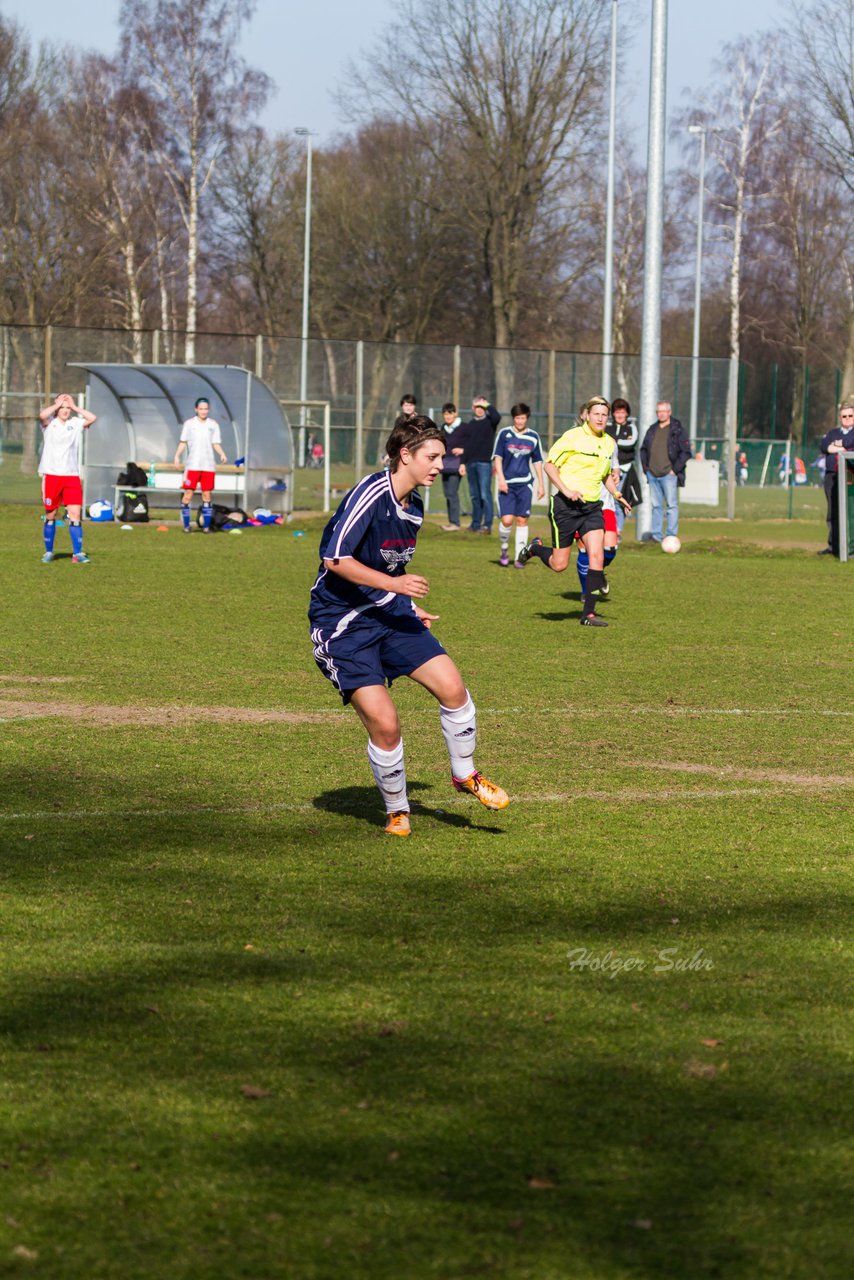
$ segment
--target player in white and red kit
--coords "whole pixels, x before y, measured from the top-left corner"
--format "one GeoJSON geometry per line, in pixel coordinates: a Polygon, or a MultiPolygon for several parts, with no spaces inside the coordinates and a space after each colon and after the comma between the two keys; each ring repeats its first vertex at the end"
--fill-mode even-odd
{"type": "Polygon", "coordinates": [[[181,435],[174,459],[175,465],[180,465],[183,452],[187,449],[187,457],[182,487],[181,514],[184,531],[190,533],[191,507],[192,497],[197,487],[201,489],[202,503],[203,532],[208,533],[211,525],[212,511],[211,497],[215,482],[215,452],[221,463],[227,463],[227,458],[221,446],[221,434],[219,424],[209,416],[210,406],[206,397],[200,397],[195,402],[195,417],[184,422],[181,435]]]}
{"type": "Polygon", "coordinates": [[[54,403],[40,410],[39,417],[43,432],[43,446],[38,471],[42,478],[42,493],[44,509],[44,539],[45,551],[42,557],[44,564],[53,561],[57,511],[60,505],[65,505],[72,546],[72,562],[77,563],[89,563],[89,557],[83,552],[82,509],[83,499],[80,472],[80,445],[83,431],[96,421],[95,415],[76,406],[72,396],[65,393],[58,395],[54,403]]]}

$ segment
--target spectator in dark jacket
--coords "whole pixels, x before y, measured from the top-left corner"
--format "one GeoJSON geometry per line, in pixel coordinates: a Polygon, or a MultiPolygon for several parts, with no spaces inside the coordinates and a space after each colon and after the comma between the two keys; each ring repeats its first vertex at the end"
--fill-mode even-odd
{"type": "Polygon", "coordinates": [[[484,396],[474,398],[472,405],[473,417],[459,428],[460,444],[453,449],[454,453],[461,457],[466,469],[472,505],[472,521],[469,531],[490,534],[493,517],[492,478],[492,456],[496,429],[502,417],[484,396]]]}
{"type": "Polygon", "coordinates": [[[649,428],[641,445],[640,454],[642,467],[649,483],[651,502],[651,537],[656,542],[662,542],[663,515],[666,509],[666,536],[676,536],[678,532],[678,488],[684,486],[686,465],[691,456],[690,442],[680,421],[672,417],[672,408],[670,402],[660,401],[656,408],[658,422],[649,428]]]}
{"type": "Polygon", "coordinates": [[[839,414],[841,425],[822,439],[821,448],[826,454],[828,465],[833,465],[832,482],[829,499],[830,537],[830,552],[838,557],[840,553],[839,502],[839,487],[840,477],[843,473],[847,485],[854,484],[854,467],[849,463],[843,467],[840,460],[836,455],[844,451],[854,451],[854,400],[847,400],[841,404],[839,414]],[[825,447],[825,443],[830,435],[835,437],[825,447]]]}
{"type": "Polygon", "coordinates": [[[854,402],[847,401],[840,405],[839,416],[839,424],[824,435],[821,440],[820,449],[825,461],[825,471],[823,484],[827,505],[826,519],[828,532],[828,544],[817,554],[834,554],[834,539],[833,532],[836,516],[834,496],[837,491],[836,485],[838,465],[837,453],[839,449],[830,447],[841,445],[844,437],[854,429],[854,402]]]}
{"type": "Polygon", "coordinates": [[[458,531],[460,527],[460,511],[459,490],[460,482],[467,472],[462,462],[460,451],[454,452],[454,444],[460,440],[462,422],[452,402],[447,402],[443,407],[443,431],[446,449],[441,479],[448,510],[448,523],[441,526],[444,532],[458,531]]]}

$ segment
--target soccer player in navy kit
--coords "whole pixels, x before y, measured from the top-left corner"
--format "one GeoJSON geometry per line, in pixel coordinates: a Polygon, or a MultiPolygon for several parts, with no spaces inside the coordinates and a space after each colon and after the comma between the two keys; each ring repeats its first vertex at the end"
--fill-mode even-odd
{"type": "Polygon", "coordinates": [[[424,508],[416,487],[431,484],[442,471],[443,433],[430,418],[418,415],[395,426],[386,446],[390,468],[362,479],[346,496],[324,530],[320,546],[320,569],[311,594],[309,616],[315,659],[321,671],[354,708],[368,732],[368,760],[388,813],[385,832],[408,837],[410,824],[401,729],[397,711],[386,685],[401,676],[409,676],[438,698],[441,730],[449,753],[454,788],[472,794],[489,809],[503,809],[509,802],[507,794],[479,774],[473,764],[476,736],[475,706],[456,666],[429,628],[437,618],[415,603],[428,595],[428,580],[409,572],[424,508]]]}
{"type": "Polygon", "coordinates": [[[514,564],[518,568],[524,568],[524,563],[518,556],[527,543],[528,522],[532,504],[534,471],[537,478],[539,500],[545,495],[542,452],[539,435],[527,426],[531,411],[528,405],[520,402],[511,408],[513,426],[502,429],[496,437],[493,453],[493,461],[499,494],[498,500],[499,510],[500,565],[508,566],[510,533],[515,519],[516,527],[514,564]]]}

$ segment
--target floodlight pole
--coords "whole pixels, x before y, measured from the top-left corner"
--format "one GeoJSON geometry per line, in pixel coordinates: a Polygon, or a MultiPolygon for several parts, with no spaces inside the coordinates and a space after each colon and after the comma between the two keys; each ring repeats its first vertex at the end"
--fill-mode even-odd
{"type": "MultiPolygon", "coordinates": [[[[661,331],[661,305],[666,115],[667,0],[653,0],[651,40],[645,246],[641,357],[640,401],[638,417],[642,438],[648,424],[654,421],[656,405],[660,397],[661,331]]],[[[641,538],[651,530],[649,486],[640,468],[642,502],[637,509],[636,537],[641,538]]]]}
{"type": "Polygon", "coordinates": [[[694,304],[692,358],[692,369],[690,403],[690,437],[692,453],[696,451],[698,432],[698,396],[701,308],[703,235],[704,231],[704,192],[706,143],[707,129],[703,125],[692,125],[687,127],[689,133],[699,136],[700,142],[699,169],[699,183],[697,227],[694,304]]]}
{"type": "Polygon", "coordinates": [[[611,396],[612,349],[613,345],[613,271],[614,249],[615,181],[617,72],[618,0],[612,0],[609,131],[606,213],[602,347],[603,351],[601,392],[610,402],[611,396]]]}
{"type": "MultiPolygon", "coordinates": [[[[312,135],[306,127],[300,127],[294,130],[297,135],[305,138],[306,144],[305,230],[304,243],[300,376],[300,401],[307,400],[307,376],[309,309],[312,182],[312,135]]],[[[298,466],[305,467],[306,408],[304,404],[300,409],[300,424],[298,446],[298,466]]]]}

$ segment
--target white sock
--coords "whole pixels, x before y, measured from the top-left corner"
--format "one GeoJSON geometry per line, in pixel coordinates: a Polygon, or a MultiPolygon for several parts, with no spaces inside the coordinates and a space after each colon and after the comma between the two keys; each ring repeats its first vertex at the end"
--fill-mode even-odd
{"type": "Polygon", "coordinates": [[[499,525],[499,530],[500,548],[502,552],[508,550],[510,539],[510,526],[505,526],[503,523],[499,525]]]}
{"type": "Polygon", "coordinates": [[[521,550],[527,545],[529,530],[527,526],[516,526],[515,543],[515,554],[514,558],[518,561],[521,550]]]}
{"type": "Polygon", "coordinates": [[[440,721],[443,734],[449,754],[453,776],[462,779],[469,777],[474,771],[473,757],[476,744],[476,715],[475,706],[469,694],[467,694],[467,702],[459,709],[448,709],[440,704],[440,721]]]}
{"type": "Polygon", "coordinates": [[[382,796],[387,812],[409,812],[404,761],[403,739],[390,751],[385,751],[377,747],[372,741],[368,741],[368,756],[374,778],[382,796]]]}

